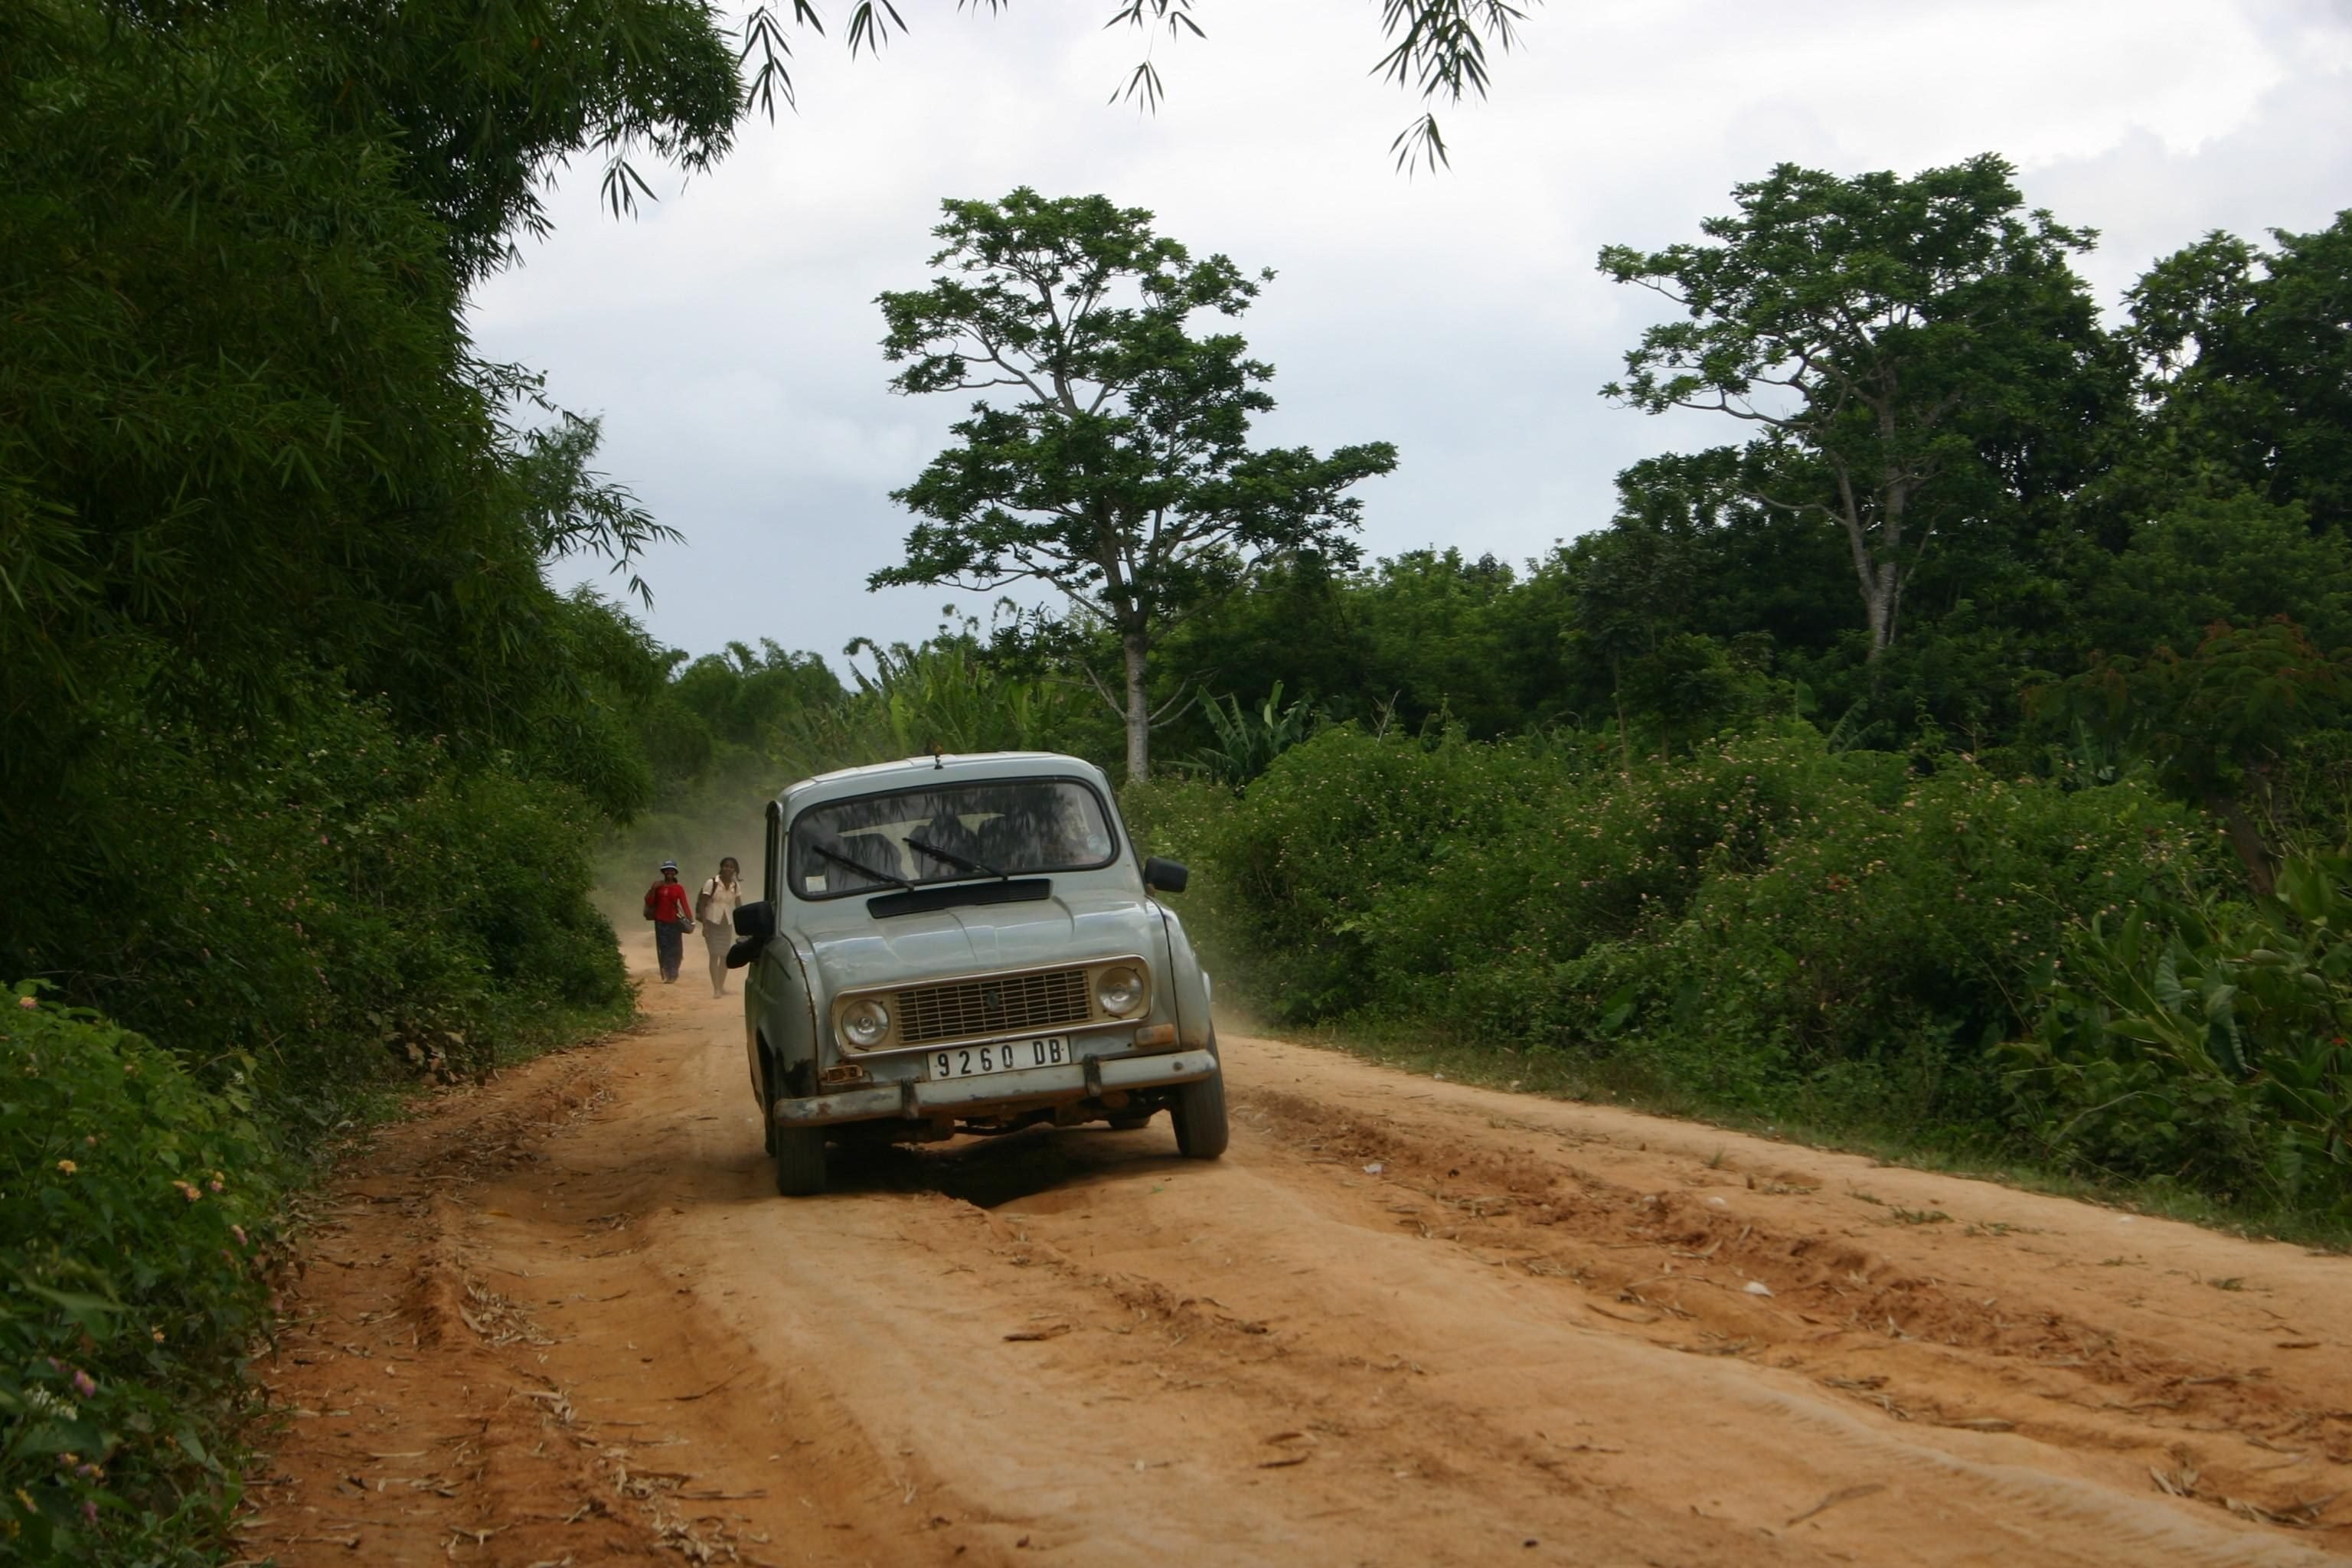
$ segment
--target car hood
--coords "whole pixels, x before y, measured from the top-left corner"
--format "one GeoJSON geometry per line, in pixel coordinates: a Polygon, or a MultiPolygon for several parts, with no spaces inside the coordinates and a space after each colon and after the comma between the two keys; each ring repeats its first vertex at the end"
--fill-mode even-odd
{"type": "Polygon", "coordinates": [[[859,899],[838,922],[803,922],[800,932],[827,999],[846,991],[878,985],[900,985],[953,975],[1068,963],[1133,953],[1145,958],[1156,973],[1166,971],[1165,934],[1155,907],[1123,890],[1061,890],[1035,902],[965,906],[879,919],[868,917],[859,899]]]}

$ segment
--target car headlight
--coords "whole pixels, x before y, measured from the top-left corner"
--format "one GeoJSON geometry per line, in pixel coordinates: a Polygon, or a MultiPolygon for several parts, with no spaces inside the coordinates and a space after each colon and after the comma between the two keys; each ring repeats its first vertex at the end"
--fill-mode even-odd
{"type": "Polygon", "coordinates": [[[882,1042],[889,1035],[890,1018],[887,1008],[877,1000],[866,999],[854,1002],[844,1008],[840,1016],[842,1032],[851,1045],[862,1047],[870,1047],[882,1042]]]}
{"type": "Polygon", "coordinates": [[[1123,964],[1101,971],[1096,978],[1096,1000],[1105,1013],[1115,1017],[1128,1016],[1141,1006],[1145,993],[1143,977],[1136,969],[1123,964]]]}

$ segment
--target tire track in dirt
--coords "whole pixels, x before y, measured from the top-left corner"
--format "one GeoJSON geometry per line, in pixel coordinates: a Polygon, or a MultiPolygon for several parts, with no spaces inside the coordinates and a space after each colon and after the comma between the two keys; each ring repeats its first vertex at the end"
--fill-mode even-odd
{"type": "Polygon", "coordinates": [[[667,1550],[693,1562],[757,1562],[768,1538],[738,1506],[766,1494],[755,1486],[740,1493],[664,1456],[690,1445],[685,1430],[774,1446],[776,1426],[791,1426],[799,1506],[825,1513],[829,1556],[796,1552],[777,1561],[900,1561],[852,1523],[870,1479],[856,1433],[770,1380],[724,1376],[677,1394],[667,1375],[693,1375],[697,1336],[677,1333],[677,1317],[608,1335],[569,1321],[638,1293],[677,1289],[644,1277],[636,1209],[599,1206],[629,1193],[595,1185],[520,1237],[508,1230],[514,1215],[575,1183],[556,1153],[566,1135],[593,1144],[598,1114],[643,1071],[626,1064],[642,1033],[543,1060],[483,1088],[449,1094],[415,1121],[386,1129],[333,1190],[329,1217],[310,1226],[276,1354],[264,1366],[282,1437],[253,1486],[239,1536],[248,1556],[281,1562],[534,1563],[638,1562],[667,1550]],[[614,1351],[638,1367],[668,1361],[661,1385],[583,1411],[572,1394],[614,1364],[614,1351]],[[676,1418],[732,1384],[765,1399],[756,1426],[676,1418]]]}
{"type": "Polygon", "coordinates": [[[967,1141],[848,1163],[825,1199],[771,1196],[732,1005],[649,985],[646,1026],[607,1045],[539,1062],[386,1131],[334,1190],[268,1375],[286,1424],[243,1537],[282,1563],[592,1563],[663,1556],[758,1563],[2324,1563],[2352,1542],[2331,1496],[2352,1476],[2352,1262],[1611,1110],[1494,1095],[1276,1042],[1233,1040],[1234,1152],[1213,1167],[1175,1160],[1166,1127],[967,1141]]]}
{"type": "MultiPolygon", "coordinates": [[[[2273,1362],[2304,1361],[2292,1380],[2236,1360],[2201,1333],[2183,1343],[2114,1320],[2086,1321],[2050,1292],[2032,1265],[1991,1286],[1928,1274],[1872,1245],[1885,1230],[1950,1225],[1983,1250],[2039,1231],[2016,1220],[1957,1221],[1943,1210],[1909,1210],[1856,1188],[1845,1195],[1866,1219],[1825,1235],[1815,1213],[1793,1227],[1756,1211],[1759,1198],[1814,1196],[1824,1178],[1789,1163],[1830,1158],[1747,1139],[1748,1160],[1727,1158],[1728,1145],[1676,1173],[1648,1161],[1644,1175],[1672,1174],[1676,1184],[1647,1192],[1598,1175],[1576,1152],[1590,1142],[1520,1119],[1486,1118],[1491,1131],[1530,1133],[1557,1146],[1516,1151],[1464,1143],[1388,1115],[1350,1115],[1303,1095],[1260,1089],[1242,1102],[1267,1129],[1310,1161],[1369,1162],[1402,1200],[1381,1205],[1403,1227],[1581,1290],[1586,1309],[1643,1331],[1649,1342],[1691,1354],[1750,1357],[1795,1370],[1894,1417],[1965,1430],[2019,1433],[2046,1444],[2137,1456],[2175,1494],[2201,1498],[2249,1520],[2305,1527],[2325,1523],[2326,1504],[2352,1488],[2352,1394],[2340,1351],[2267,1308],[2254,1331],[2269,1340],[2273,1362]]],[[[1969,1200],[2049,1204],[1984,1184],[1927,1177],[1969,1200]]],[[[2333,1300],[2322,1307],[2340,1326],[2347,1313],[2333,1300]]],[[[2343,1276],[2346,1260],[2328,1258],[2328,1274],[2343,1276]]],[[[2303,1323],[2326,1321],[2306,1306],[2303,1323]]]]}

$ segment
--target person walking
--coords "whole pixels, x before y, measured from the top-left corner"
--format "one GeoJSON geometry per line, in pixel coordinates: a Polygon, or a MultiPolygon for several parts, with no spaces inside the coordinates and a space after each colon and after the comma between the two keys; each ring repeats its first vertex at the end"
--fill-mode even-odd
{"type": "Polygon", "coordinates": [[[702,885],[694,908],[705,936],[714,997],[726,995],[727,955],[734,939],[733,916],[741,900],[739,861],[731,856],[720,860],[718,873],[702,885]]]}
{"type": "Polygon", "coordinates": [[[693,929],[694,922],[686,890],[678,880],[678,868],[675,860],[667,860],[659,867],[660,878],[646,894],[644,911],[646,919],[654,922],[658,962],[663,984],[674,983],[678,977],[683,961],[683,935],[693,929]]]}

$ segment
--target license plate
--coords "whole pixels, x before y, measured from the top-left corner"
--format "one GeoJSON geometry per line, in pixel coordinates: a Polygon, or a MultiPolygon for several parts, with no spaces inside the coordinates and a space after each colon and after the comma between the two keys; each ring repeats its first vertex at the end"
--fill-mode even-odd
{"type": "Polygon", "coordinates": [[[934,1080],[971,1077],[1001,1072],[1067,1064],[1074,1059],[1066,1037],[1049,1037],[934,1050],[929,1053],[929,1076],[934,1080]]]}

